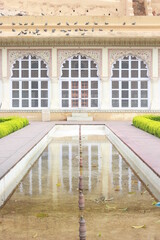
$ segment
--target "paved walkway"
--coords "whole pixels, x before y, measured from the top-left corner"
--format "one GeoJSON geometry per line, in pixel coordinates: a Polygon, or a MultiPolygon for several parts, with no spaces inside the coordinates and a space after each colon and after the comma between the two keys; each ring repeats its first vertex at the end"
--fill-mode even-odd
{"type": "Polygon", "coordinates": [[[121,122],[115,121],[111,121],[106,123],[106,126],[120,138],[132,151],[136,153],[142,161],[146,164],[160,177],[160,139],[137,128],[131,125],[131,122],[125,122],[127,121],[121,122]]]}
{"type": "MultiPolygon", "coordinates": [[[[56,124],[71,124],[75,125],[81,122],[76,123],[60,122],[32,122],[30,125],[20,130],[1,139],[0,140],[0,179],[18,162],[20,161],[22,157],[28,153],[56,124]]],[[[130,122],[109,121],[107,122],[91,122],[81,123],[82,124],[94,124],[98,125],[100,124],[104,124],[108,127],[133,151],[141,158],[144,163],[146,163],[160,178],[160,139],[149,134],[132,126],[130,122]]]]}
{"type": "Polygon", "coordinates": [[[53,128],[54,124],[53,122],[32,122],[31,124],[26,127],[11,134],[1,139],[0,140],[0,179],[12,168],[16,165],[15,164],[21,160],[41,139],[53,128]]]}

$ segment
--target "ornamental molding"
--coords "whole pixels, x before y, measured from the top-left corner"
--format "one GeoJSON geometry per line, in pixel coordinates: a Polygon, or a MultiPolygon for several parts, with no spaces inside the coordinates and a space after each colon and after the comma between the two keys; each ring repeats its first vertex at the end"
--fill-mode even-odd
{"type": "Polygon", "coordinates": [[[61,75],[61,67],[62,65],[67,59],[79,54],[81,55],[85,55],[87,57],[92,59],[97,65],[98,71],[101,78],[102,66],[102,50],[100,49],[60,49],[58,50],[57,63],[57,67],[58,77],[62,76],[61,75]]]}
{"type": "Polygon", "coordinates": [[[146,63],[148,68],[150,78],[152,75],[152,50],[148,49],[115,49],[113,50],[109,50],[109,76],[111,76],[111,73],[112,65],[119,59],[126,56],[131,55],[141,59],[142,60],[146,63]]]}
{"type": "Polygon", "coordinates": [[[29,49],[31,50],[8,50],[9,64],[9,69],[11,69],[13,64],[17,59],[22,58],[29,55],[36,56],[38,58],[42,59],[48,66],[49,68],[50,62],[51,54],[50,50],[35,50],[29,49]]]}

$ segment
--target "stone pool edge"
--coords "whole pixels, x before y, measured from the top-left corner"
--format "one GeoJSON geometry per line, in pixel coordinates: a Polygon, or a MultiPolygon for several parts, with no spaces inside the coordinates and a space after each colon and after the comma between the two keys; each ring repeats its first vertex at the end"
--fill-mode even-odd
{"type": "Polygon", "coordinates": [[[19,183],[23,178],[41,154],[51,140],[51,135],[55,132],[57,127],[54,125],[38,142],[31,148],[29,152],[25,152],[27,153],[3,176],[0,180],[0,207],[2,207],[10,196],[19,183]]]}
{"type": "Polygon", "coordinates": [[[143,182],[144,182],[147,187],[156,198],[159,202],[160,200],[160,179],[158,175],[146,164],[145,164],[139,156],[118,137],[108,126],[105,126],[106,134],[111,143],[115,146],[118,151],[123,157],[135,172],[142,181],[143,182]]]}

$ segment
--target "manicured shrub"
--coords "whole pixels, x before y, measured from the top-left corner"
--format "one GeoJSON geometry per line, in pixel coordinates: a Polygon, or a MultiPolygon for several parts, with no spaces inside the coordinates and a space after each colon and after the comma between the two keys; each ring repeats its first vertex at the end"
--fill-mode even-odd
{"type": "Polygon", "coordinates": [[[0,138],[4,137],[5,136],[22,128],[28,125],[29,123],[28,119],[24,118],[16,117],[10,117],[8,118],[0,118],[0,138]]]}
{"type": "Polygon", "coordinates": [[[143,130],[147,132],[160,138],[160,116],[146,115],[142,115],[144,116],[137,116],[133,118],[133,124],[134,126],[143,130]]]}

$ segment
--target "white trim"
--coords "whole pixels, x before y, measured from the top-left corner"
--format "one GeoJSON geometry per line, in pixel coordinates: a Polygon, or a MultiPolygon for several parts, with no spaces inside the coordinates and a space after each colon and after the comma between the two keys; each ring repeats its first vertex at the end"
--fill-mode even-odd
{"type": "Polygon", "coordinates": [[[122,58],[113,63],[112,67],[112,72],[110,82],[111,92],[111,96],[110,107],[113,109],[133,109],[131,110],[138,109],[150,109],[150,84],[150,80],[148,76],[149,72],[149,70],[145,62],[142,60],[134,56],[130,55],[126,56],[122,58]],[[138,84],[138,89],[132,89],[131,87],[131,83],[133,82],[137,82],[138,84]],[[141,95],[141,91],[144,91],[142,90],[147,91],[147,97],[142,99],[141,95]],[[131,101],[135,101],[133,100],[138,101],[138,106],[136,107],[132,107],[131,105],[131,101]],[[112,82],[118,82],[119,85],[118,88],[113,89],[112,86],[112,82]],[[148,102],[148,103],[147,107],[141,107],[141,101],[143,100],[148,102]],[[148,85],[146,89],[141,88],[141,82],[144,82],[142,81],[147,82],[147,86],[148,85]],[[137,91],[138,95],[137,99],[135,96],[135,98],[131,96],[132,91],[137,91]],[[112,102],[113,100],[118,101],[119,105],[119,107],[114,107],[112,102]],[[122,100],[127,101],[128,101],[128,106],[123,108],[122,104],[122,100]],[[138,76],[136,77],[132,77],[131,74],[133,70],[137,71],[138,76]],[[123,96],[122,98],[122,91],[124,91],[128,92],[128,97],[124,98],[123,96]],[[128,82],[128,87],[122,89],[122,83],[124,82],[128,82]],[[128,67],[124,68],[122,68],[122,63],[124,62],[128,62],[128,67]],[[138,62],[138,66],[134,68],[131,65],[132,62],[138,62]],[[144,71],[142,70],[146,71],[146,76],[148,77],[141,77],[141,71],[144,71]],[[113,95],[113,91],[117,92],[119,96],[120,97],[114,97],[113,99],[112,93],[113,95]],[[122,71],[127,72],[128,72],[128,76],[126,77],[122,76],[122,71]],[[113,71],[117,71],[118,75],[117,76],[113,76],[114,72],[113,71]],[[120,65],[116,68],[113,66],[117,63],[120,65]],[[145,67],[141,67],[141,63],[143,63],[145,67]],[[135,59],[131,58],[134,57],[135,59]]]}
{"type": "Polygon", "coordinates": [[[61,67],[60,87],[60,93],[61,91],[60,98],[61,104],[60,104],[62,109],[98,109],[100,106],[100,81],[97,64],[91,59],[86,57],[79,54],[80,55],[76,55],[66,60],[63,63],[61,67]],[[88,82],[88,92],[88,98],[87,97],[82,99],[86,100],[88,99],[88,106],[86,107],[82,107],[82,100],[81,93],[82,95],[81,82],[86,81],[88,82]],[[72,81],[78,82],[78,86],[79,85],[77,90],[78,92],[78,98],[76,98],[74,99],[78,101],[78,105],[74,107],[72,107],[72,99],[71,95],[72,89],[71,82],[74,82],[72,81]],[[92,90],[97,90],[98,96],[97,98],[92,98],[91,96],[91,92],[92,88],[91,87],[91,82],[93,81],[97,81],[98,85],[98,88],[92,90]],[[94,99],[98,101],[98,103],[97,107],[91,107],[91,100],[95,100],[94,99]],[[67,89],[62,89],[62,82],[68,82],[68,84],[69,84],[67,89]],[[81,74],[83,70],[88,72],[88,77],[81,77],[81,74]],[[86,68],[81,68],[81,62],[83,61],[88,63],[86,68]],[[68,107],[63,107],[62,104],[63,99],[65,102],[65,100],[68,101],[68,107]],[[91,72],[92,70],[96,71],[97,75],[97,77],[91,77],[91,72]],[[68,97],[62,97],[62,91],[68,91],[68,97]],[[78,73],[77,77],[72,77],[71,74],[74,70],[78,72],[78,73]],[[77,68],[72,68],[72,63],[74,62],[78,62],[78,64],[77,68]],[[64,77],[62,76],[64,72],[65,71],[69,72],[67,77],[64,77]],[[91,68],[91,63],[95,64],[95,68],[91,68]],[[68,67],[64,68],[64,63],[65,65],[68,61],[68,67]],[[74,57],[77,57],[77,59],[74,59],[74,57]]]}
{"type": "Polygon", "coordinates": [[[11,104],[11,109],[38,109],[45,109],[49,107],[50,101],[50,88],[49,73],[49,69],[47,64],[42,60],[37,58],[36,56],[28,55],[26,60],[26,56],[22,58],[16,60],[13,64],[11,70],[11,76],[10,80],[11,84],[10,86],[11,96],[11,101],[10,106],[11,104]],[[22,82],[24,82],[24,81],[28,82],[28,87],[26,91],[28,91],[28,97],[22,98],[22,91],[24,91],[22,88],[22,82]],[[15,91],[12,87],[13,82],[19,82],[19,86],[15,91]],[[48,87],[44,89],[40,86],[42,81],[47,82],[48,86],[48,87]],[[18,100],[19,102],[19,106],[17,107],[13,107],[13,103],[11,102],[14,100],[18,100]],[[38,96],[32,97],[31,94],[32,90],[38,91],[38,96]],[[33,70],[37,71],[38,72],[38,76],[36,77],[32,77],[31,74],[33,70]],[[24,100],[28,101],[28,107],[22,107],[22,101],[24,100]],[[34,100],[38,101],[38,106],[36,107],[32,107],[32,100],[34,100]],[[22,79],[22,71],[26,71],[24,70],[28,71],[28,77],[23,77],[22,79]],[[31,83],[33,82],[37,82],[38,86],[36,89],[32,88],[31,83]],[[41,97],[41,94],[43,90],[47,92],[48,97],[41,97]],[[19,97],[15,98],[13,98],[13,93],[14,91],[19,92],[19,97]],[[31,66],[31,62],[38,62],[38,66],[35,68],[31,66]],[[42,107],[42,100],[46,100],[47,101],[47,105],[46,107],[42,107]],[[28,62],[28,66],[22,68],[22,62],[24,61],[28,62]],[[17,69],[19,76],[17,77],[13,77],[13,71],[16,71],[17,69]],[[46,71],[46,76],[48,77],[41,77],[41,72],[42,70],[46,71]],[[16,64],[16,62],[20,64],[18,68],[14,68],[14,64],[16,64]],[[46,66],[43,66],[41,69],[41,63],[46,66]]]}

